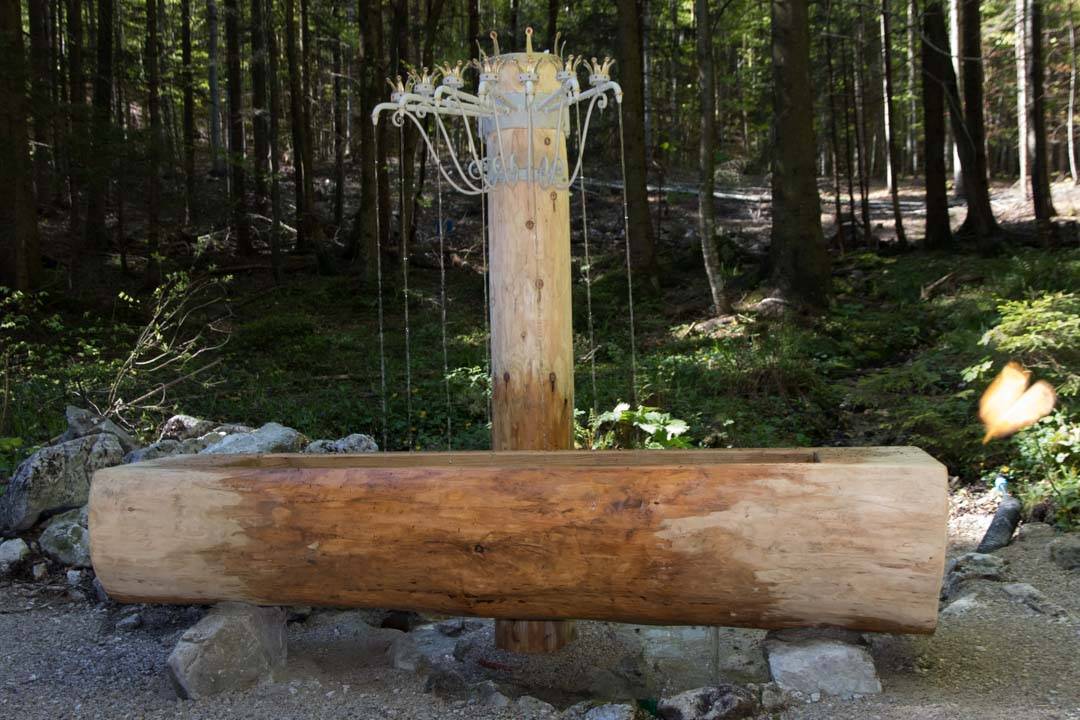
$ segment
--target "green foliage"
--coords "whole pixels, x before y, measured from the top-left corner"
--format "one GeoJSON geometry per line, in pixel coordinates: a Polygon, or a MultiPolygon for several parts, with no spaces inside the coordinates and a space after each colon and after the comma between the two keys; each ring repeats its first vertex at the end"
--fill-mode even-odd
{"type": "MultiPolygon", "coordinates": [[[[580,447],[595,450],[626,448],[661,449],[691,447],[684,435],[689,428],[686,422],[656,408],[640,406],[633,408],[627,403],[620,403],[611,410],[599,413],[590,412],[586,424],[575,423],[576,444],[580,447]]],[[[584,411],[576,411],[579,417],[584,415],[584,411]]]]}
{"type": "Polygon", "coordinates": [[[1038,370],[1057,387],[1059,394],[1070,397],[1080,394],[1080,294],[1056,292],[1022,300],[1006,301],[998,307],[1002,320],[984,335],[981,342],[1010,358],[1016,359],[1030,369],[1038,370]]]}
{"type": "Polygon", "coordinates": [[[1073,529],[1080,527],[1080,419],[1059,411],[1017,435],[1015,439],[1016,457],[1010,464],[999,468],[996,474],[1002,474],[1020,487],[1019,493],[1029,511],[1036,505],[1049,501],[1053,518],[1062,528],[1073,529]]]}

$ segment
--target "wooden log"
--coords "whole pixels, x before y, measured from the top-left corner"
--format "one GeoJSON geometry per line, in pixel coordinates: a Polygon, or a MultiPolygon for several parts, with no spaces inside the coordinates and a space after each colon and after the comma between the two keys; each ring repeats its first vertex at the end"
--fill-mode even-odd
{"type": "MultiPolygon", "coordinates": [[[[574,370],[571,296],[572,287],[568,190],[541,186],[539,169],[560,161],[566,170],[565,132],[570,128],[538,114],[531,125],[508,119],[485,135],[488,157],[522,169],[522,177],[497,183],[489,195],[489,231],[491,298],[492,442],[493,450],[564,450],[573,448],[574,370]],[[530,178],[528,171],[530,156],[534,170],[530,178]]],[[[517,652],[553,652],[574,637],[574,628],[547,621],[539,623],[499,621],[495,632],[498,647],[517,652]]],[[[505,56],[498,78],[498,89],[505,97],[525,97],[519,69],[540,56],[522,53],[505,56]]],[[[542,63],[537,67],[536,97],[544,97],[560,88],[553,63],[542,63]]]]}
{"type": "Polygon", "coordinates": [[[94,569],[109,595],[123,602],[207,603],[230,600],[259,604],[386,607],[519,620],[581,618],[638,623],[743,626],[770,628],[831,625],[867,631],[931,632],[935,627],[945,554],[947,495],[946,468],[915,447],[787,450],[468,453],[331,455],[203,456],[164,459],[98,470],[91,485],[89,519],[94,569]]]}

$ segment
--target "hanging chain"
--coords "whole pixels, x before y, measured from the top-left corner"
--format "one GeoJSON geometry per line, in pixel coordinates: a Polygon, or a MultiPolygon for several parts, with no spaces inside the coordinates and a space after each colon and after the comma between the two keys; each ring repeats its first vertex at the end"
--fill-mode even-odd
{"type": "Polygon", "coordinates": [[[622,102],[618,104],[620,155],[622,174],[622,198],[624,225],[628,304],[631,365],[631,401],[636,405],[637,380],[636,345],[635,333],[632,265],[630,241],[630,227],[628,213],[628,199],[626,175],[625,141],[624,136],[622,102]]]}
{"type": "Polygon", "coordinates": [[[433,161],[440,165],[436,170],[437,190],[437,208],[440,284],[441,297],[440,301],[443,371],[446,406],[446,430],[447,450],[452,450],[452,409],[448,359],[447,330],[447,293],[444,251],[445,245],[443,211],[443,199],[441,169],[441,160],[438,155],[439,139],[436,135],[434,146],[431,151],[433,161]]]}
{"type": "Polygon", "coordinates": [[[404,179],[405,154],[404,127],[399,129],[399,222],[402,257],[405,355],[407,428],[407,442],[409,450],[413,450],[411,367],[410,344],[409,303],[408,292],[408,240],[409,230],[405,222],[405,196],[404,179]]]}
{"type": "Polygon", "coordinates": [[[378,299],[378,323],[380,366],[380,390],[382,417],[382,447],[383,451],[388,451],[388,424],[387,401],[385,340],[383,296],[383,279],[381,261],[382,246],[381,241],[380,214],[378,179],[379,175],[378,156],[378,127],[373,130],[373,145],[372,149],[375,181],[375,241],[376,249],[375,258],[377,277],[378,299]]]}
{"type": "MultiPolygon", "coordinates": [[[[595,415],[597,408],[596,364],[595,360],[596,350],[594,331],[594,321],[592,305],[591,282],[591,259],[589,241],[586,200],[585,175],[583,167],[579,175],[580,196],[582,216],[582,227],[584,246],[586,300],[587,306],[588,344],[589,349],[590,373],[592,401],[592,410],[595,415]]],[[[575,105],[577,124],[578,146],[582,144],[583,140],[579,105],[575,105]]]]}

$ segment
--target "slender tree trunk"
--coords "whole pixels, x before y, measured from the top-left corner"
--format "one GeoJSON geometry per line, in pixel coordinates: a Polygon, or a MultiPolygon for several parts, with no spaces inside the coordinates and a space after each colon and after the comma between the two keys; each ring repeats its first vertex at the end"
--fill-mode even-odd
{"type": "Polygon", "coordinates": [[[820,222],[820,207],[814,163],[815,144],[813,122],[813,95],[810,73],[810,38],[807,0],[771,0],[771,25],[773,76],[773,129],[772,182],[773,213],[771,254],[774,281],[785,298],[803,306],[822,307],[827,303],[830,283],[830,264],[820,222]]]}
{"type": "Polygon", "coordinates": [[[841,57],[841,69],[844,97],[844,131],[846,175],[850,217],[853,240],[857,240],[856,231],[856,213],[854,187],[855,157],[852,139],[852,117],[853,95],[851,87],[851,74],[848,69],[846,61],[848,56],[846,44],[842,38],[840,51],[841,57]]]}
{"type": "Polygon", "coordinates": [[[1028,125],[1028,151],[1031,158],[1032,194],[1036,222],[1044,242],[1052,242],[1052,230],[1051,219],[1056,213],[1053,205],[1049,176],[1046,126],[1043,36],[1043,22],[1044,0],[1027,0],[1029,4],[1029,20],[1027,38],[1027,59],[1030,73],[1028,85],[1031,95],[1029,106],[1031,114],[1028,125]]]}
{"type": "Polygon", "coordinates": [[[0,205],[0,284],[22,291],[33,291],[40,284],[41,264],[36,208],[33,190],[33,174],[29,150],[26,89],[28,75],[24,53],[20,0],[0,0],[0,127],[0,177],[4,190],[0,205]]]}
{"type": "Polygon", "coordinates": [[[207,0],[208,62],[209,106],[209,123],[211,163],[211,175],[215,177],[225,177],[227,173],[225,154],[222,147],[221,126],[220,93],[218,74],[218,13],[216,0],[207,0]]]}
{"type": "Polygon", "coordinates": [[[833,38],[833,1],[829,0],[826,13],[825,42],[826,65],[828,89],[828,106],[834,192],[834,221],[837,241],[842,254],[844,248],[844,225],[841,194],[839,136],[837,122],[836,91],[836,84],[833,57],[835,45],[833,38]]]}
{"type": "Polygon", "coordinates": [[[378,129],[371,123],[371,114],[377,99],[382,78],[381,69],[382,56],[381,27],[382,21],[381,0],[359,0],[357,16],[360,40],[357,65],[360,69],[360,171],[361,187],[360,202],[353,219],[345,256],[351,259],[362,253],[366,262],[365,272],[369,280],[373,277],[376,269],[375,255],[378,250],[375,220],[383,210],[378,195],[379,190],[377,169],[376,136],[378,129]]]}
{"type": "MultiPolygon", "coordinates": [[[[961,69],[960,46],[960,32],[962,21],[960,6],[961,0],[949,0],[949,45],[952,50],[950,54],[953,74],[956,79],[958,92],[962,93],[962,86],[963,78],[961,69]]],[[[949,119],[951,130],[954,194],[958,197],[964,197],[963,166],[958,145],[960,137],[964,131],[961,122],[958,126],[951,114],[949,119]]]]}
{"type": "Polygon", "coordinates": [[[105,215],[111,160],[111,108],[113,85],[113,45],[112,40],[113,18],[113,0],[98,0],[97,9],[98,13],[96,50],[97,60],[93,85],[93,118],[91,138],[92,160],[92,172],[89,179],[86,231],[88,246],[98,250],[104,249],[108,243],[105,215]]]}
{"type": "Polygon", "coordinates": [[[344,223],[345,147],[345,109],[343,91],[341,38],[341,21],[340,0],[332,0],[332,15],[336,32],[332,42],[333,103],[334,169],[335,182],[333,202],[334,225],[340,229],[344,223]]]}
{"type": "Polygon", "coordinates": [[[896,139],[896,120],[894,104],[893,73],[892,69],[891,14],[888,0],[882,0],[881,22],[883,91],[884,95],[886,147],[889,185],[893,210],[897,243],[900,248],[906,248],[908,244],[903,224],[903,218],[898,195],[898,189],[900,162],[899,151],[896,139]]]}
{"type": "Polygon", "coordinates": [[[908,101],[908,119],[906,131],[906,144],[908,156],[908,165],[913,176],[917,176],[919,171],[917,136],[918,118],[918,94],[919,80],[916,68],[916,38],[919,20],[917,0],[907,0],[907,77],[909,94],[908,101]]]}
{"type": "Polygon", "coordinates": [[[547,40],[550,47],[554,48],[555,38],[558,31],[557,25],[560,0],[548,0],[547,5],[547,40]]]}
{"type": "MultiPolygon", "coordinates": [[[[479,0],[467,0],[467,16],[468,56],[471,61],[476,61],[479,57],[480,25],[479,0]]],[[[378,3],[382,0],[376,0],[378,3]]]]}
{"type": "Polygon", "coordinates": [[[702,124],[700,132],[699,151],[699,186],[698,229],[705,267],[710,289],[713,313],[717,316],[731,312],[725,295],[724,280],[716,245],[714,223],[714,174],[715,168],[714,139],[715,101],[711,27],[708,0],[695,0],[697,65],[700,91],[702,124]]]}
{"type": "Polygon", "coordinates": [[[28,7],[30,38],[30,60],[31,72],[30,95],[30,111],[32,116],[34,144],[33,149],[33,175],[37,202],[43,205],[48,199],[51,187],[52,161],[52,131],[50,115],[54,112],[55,104],[50,96],[50,89],[53,84],[49,27],[49,0],[29,0],[28,7]]]}
{"type": "MultiPolygon", "coordinates": [[[[281,229],[283,213],[280,184],[281,173],[279,144],[280,140],[279,122],[281,115],[281,90],[278,65],[279,50],[274,25],[274,0],[266,0],[266,10],[263,31],[266,42],[268,60],[269,112],[268,140],[270,164],[270,184],[272,223],[270,242],[272,272],[276,283],[280,283],[282,279],[281,242],[281,229]]],[[[264,0],[252,0],[257,3],[264,0]]]]}
{"type": "Polygon", "coordinates": [[[266,176],[268,170],[269,140],[269,122],[266,92],[267,83],[266,74],[267,57],[266,42],[266,32],[267,24],[264,19],[264,0],[251,0],[251,52],[252,100],[254,161],[252,164],[255,195],[263,202],[267,195],[266,176]]]}
{"type": "Polygon", "coordinates": [[[1070,65],[1069,90],[1067,112],[1067,147],[1069,171],[1074,185],[1080,184],[1080,174],[1077,169],[1077,158],[1075,144],[1075,123],[1076,101],[1077,67],[1076,32],[1073,2],[1068,4],[1068,18],[1070,65]]]}
{"type": "Polygon", "coordinates": [[[83,39],[82,22],[82,0],[67,0],[68,22],[69,111],[70,125],[70,134],[67,142],[68,150],[68,182],[70,199],[69,232],[80,252],[83,244],[83,234],[81,204],[81,190],[86,137],[85,128],[85,104],[86,94],[82,56],[83,39]]]}
{"type": "Polygon", "coordinates": [[[294,186],[296,239],[295,248],[297,252],[307,251],[309,245],[309,238],[305,230],[306,216],[304,208],[306,195],[305,190],[304,161],[305,127],[303,116],[303,95],[299,55],[295,0],[284,0],[285,23],[286,27],[285,42],[288,76],[290,122],[292,145],[292,155],[294,186]]]}
{"type": "Polygon", "coordinates": [[[940,0],[928,0],[923,17],[923,31],[922,52],[923,74],[924,149],[926,180],[925,185],[926,217],[924,246],[931,250],[953,245],[950,222],[948,203],[945,156],[945,78],[950,68],[950,60],[942,50],[948,46],[948,41],[943,8],[940,0]]]}
{"type": "Polygon", "coordinates": [[[147,103],[149,118],[149,134],[147,152],[148,189],[147,194],[147,267],[145,279],[147,286],[156,286],[160,281],[159,243],[160,229],[160,197],[161,123],[160,100],[160,71],[159,67],[160,45],[158,34],[156,5],[154,0],[145,0],[146,18],[146,38],[144,52],[144,66],[146,70],[148,98],[147,103]]]}
{"type": "MultiPolygon", "coordinates": [[[[862,74],[859,69],[861,59],[859,54],[855,53],[851,59],[849,67],[852,73],[851,84],[853,91],[853,102],[860,196],[860,203],[861,215],[864,237],[868,244],[872,243],[873,236],[871,222],[869,200],[869,180],[870,170],[867,129],[865,102],[862,74]]],[[[861,44],[857,34],[856,43],[861,44]]]]}
{"type": "Polygon", "coordinates": [[[181,0],[181,42],[182,64],[181,80],[183,88],[183,166],[185,183],[184,206],[184,223],[192,223],[195,213],[195,126],[194,81],[192,53],[191,0],[181,0]]]}
{"type": "Polygon", "coordinates": [[[968,214],[960,230],[961,234],[973,235],[981,252],[988,253],[997,249],[1000,230],[994,217],[990,203],[984,117],[984,79],[981,42],[981,17],[979,0],[961,0],[962,28],[960,54],[963,59],[964,127],[965,131],[963,141],[969,144],[971,164],[964,163],[964,186],[968,207],[968,214]]]}
{"type": "Polygon", "coordinates": [[[246,256],[252,254],[253,250],[247,221],[245,175],[245,137],[243,117],[243,95],[240,50],[240,9],[238,0],[225,0],[228,103],[229,144],[231,224],[236,237],[238,255],[246,256]]]}
{"type": "Polygon", "coordinates": [[[513,51],[521,47],[518,35],[519,31],[520,0],[509,0],[509,44],[503,47],[507,50],[513,51]]]}
{"type": "Polygon", "coordinates": [[[1015,17],[1014,22],[1017,98],[1017,114],[1018,126],[1017,149],[1019,164],[1019,187],[1026,197],[1029,190],[1029,179],[1028,120],[1030,111],[1028,97],[1027,30],[1028,32],[1027,7],[1028,0],[1015,0],[1015,17]]]}
{"type": "Polygon", "coordinates": [[[620,83],[624,92],[622,107],[624,129],[625,177],[630,229],[629,238],[632,268],[646,273],[654,286],[658,286],[654,241],[647,192],[647,164],[644,125],[644,95],[642,33],[642,22],[637,0],[617,0],[620,34],[619,51],[620,83]]]}

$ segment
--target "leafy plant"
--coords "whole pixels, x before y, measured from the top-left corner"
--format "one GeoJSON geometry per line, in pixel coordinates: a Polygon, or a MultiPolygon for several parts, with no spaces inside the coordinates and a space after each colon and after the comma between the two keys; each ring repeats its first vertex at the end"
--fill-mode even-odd
{"type": "Polygon", "coordinates": [[[1016,436],[1017,459],[1010,465],[1001,468],[999,472],[1017,484],[1020,489],[1019,494],[1029,510],[1043,503],[1050,504],[1053,519],[1065,529],[1080,527],[1080,420],[1067,416],[1063,411],[1059,411],[1016,436]]]}
{"type": "Polygon", "coordinates": [[[1080,294],[1057,292],[1040,295],[1032,299],[1003,302],[999,307],[1001,322],[984,334],[981,342],[1008,356],[1019,360],[1027,367],[1042,371],[1056,386],[1060,395],[1073,396],[1080,394],[1080,294]]]}
{"type": "MultiPolygon", "coordinates": [[[[687,448],[691,446],[685,435],[689,428],[686,422],[654,407],[638,406],[635,410],[627,403],[620,403],[611,410],[599,413],[590,412],[587,424],[576,423],[576,439],[579,447],[595,450],[622,448],[666,449],[671,448],[687,448]]],[[[578,416],[584,415],[584,411],[577,411],[578,416]]]]}

